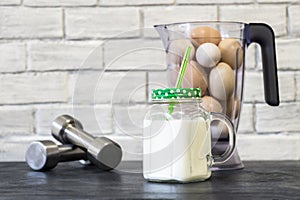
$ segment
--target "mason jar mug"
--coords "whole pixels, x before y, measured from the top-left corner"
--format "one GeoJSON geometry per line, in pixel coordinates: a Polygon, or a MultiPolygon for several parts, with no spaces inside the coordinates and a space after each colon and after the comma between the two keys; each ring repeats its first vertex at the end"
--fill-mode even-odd
{"type": "Polygon", "coordinates": [[[198,88],[167,88],[163,89],[156,89],[152,91],[152,105],[144,120],[143,155],[143,172],[144,178],[151,181],[166,182],[187,182],[202,181],[208,179],[211,175],[211,167],[224,163],[232,154],[235,148],[235,135],[232,122],[225,115],[218,113],[212,113],[207,111],[200,105],[201,101],[201,90],[198,88]],[[226,125],[229,131],[229,141],[227,149],[222,155],[216,156],[212,155],[211,148],[212,150],[210,125],[213,121],[221,121],[226,125]]]}

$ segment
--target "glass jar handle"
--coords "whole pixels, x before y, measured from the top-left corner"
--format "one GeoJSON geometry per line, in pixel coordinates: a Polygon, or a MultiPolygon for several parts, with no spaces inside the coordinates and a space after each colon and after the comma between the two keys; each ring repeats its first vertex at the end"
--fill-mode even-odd
{"type": "Polygon", "coordinates": [[[224,163],[225,162],[231,157],[235,149],[236,139],[236,137],[233,124],[232,123],[225,115],[218,113],[212,112],[211,115],[211,122],[214,121],[219,121],[223,122],[226,126],[229,132],[229,143],[227,148],[225,152],[221,155],[217,157],[216,156],[212,156],[213,158],[212,166],[217,166],[224,163]]]}

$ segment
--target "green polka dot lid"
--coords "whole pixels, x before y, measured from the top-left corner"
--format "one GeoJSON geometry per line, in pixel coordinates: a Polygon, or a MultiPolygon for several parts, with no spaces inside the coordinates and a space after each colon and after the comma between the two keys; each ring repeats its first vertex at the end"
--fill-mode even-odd
{"type": "Polygon", "coordinates": [[[157,89],[153,89],[152,92],[152,100],[159,100],[176,99],[200,99],[201,97],[201,90],[198,88],[161,88],[157,89]]]}

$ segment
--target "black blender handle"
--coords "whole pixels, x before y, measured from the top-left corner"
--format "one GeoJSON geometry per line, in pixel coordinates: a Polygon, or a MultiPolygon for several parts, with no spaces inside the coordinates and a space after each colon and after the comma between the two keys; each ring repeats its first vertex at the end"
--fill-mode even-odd
{"type": "Polygon", "coordinates": [[[258,43],[261,47],[262,58],[263,70],[264,88],[265,94],[265,100],[269,105],[274,106],[278,106],[280,101],[279,98],[278,84],[277,67],[275,47],[275,38],[274,33],[272,29],[269,25],[262,23],[251,23],[246,25],[246,31],[247,47],[250,43],[254,42],[258,43]]]}

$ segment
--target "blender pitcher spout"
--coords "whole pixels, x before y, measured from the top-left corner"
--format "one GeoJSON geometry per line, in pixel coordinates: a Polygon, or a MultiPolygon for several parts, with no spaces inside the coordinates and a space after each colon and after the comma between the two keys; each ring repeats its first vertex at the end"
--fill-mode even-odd
{"type": "Polygon", "coordinates": [[[164,25],[154,25],[155,30],[157,31],[159,35],[165,49],[166,51],[168,44],[168,31],[166,26],[164,25]]]}
{"type": "Polygon", "coordinates": [[[189,37],[188,33],[189,27],[190,29],[189,23],[176,23],[174,24],[166,24],[154,25],[155,30],[157,31],[163,44],[165,49],[167,50],[168,46],[170,41],[174,40],[183,39],[187,39],[191,40],[189,37]]]}

